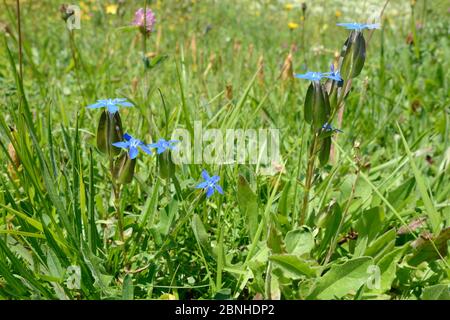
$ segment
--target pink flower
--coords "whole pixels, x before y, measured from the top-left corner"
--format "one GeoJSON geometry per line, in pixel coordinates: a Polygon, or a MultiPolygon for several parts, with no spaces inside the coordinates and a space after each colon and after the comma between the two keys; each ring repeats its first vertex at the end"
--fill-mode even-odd
{"type": "Polygon", "coordinates": [[[152,10],[147,8],[145,13],[144,14],[144,10],[145,9],[141,8],[135,12],[135,16],[133,21],[133,25],[138,26],[140,29],[142,33],[149,33],[153,31],[153,28],[156,21],[155,16],[152,10]]]}

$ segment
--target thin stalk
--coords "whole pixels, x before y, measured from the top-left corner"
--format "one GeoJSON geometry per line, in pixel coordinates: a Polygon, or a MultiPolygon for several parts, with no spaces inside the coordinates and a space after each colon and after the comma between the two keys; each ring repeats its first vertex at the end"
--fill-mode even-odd
{"type": "Polygon", "coordinates": [[[114,205],[116,212],[116,216],[118,220],[118,222],[119,236],[121,241],[124,242],[124,231],[123,214],[121,210],[120,209],[120,196],[121,190],[120,185],[115,184],[114,175],[114,165],[112,156],[109,157],[109,158],[111,177],[112,188],[114,196],[114,205]]]}
{"type": "Polygon", "coordinates": [[[307,169],[306,179],[304,192],[302,210],[300,218],[300,225],[303,225],[307,216],[308,212],[309,202],[309,195],[312,183],[312,179],[314,174],[314,166],[316,158],[316,151],[319,139],[318,138],[318,133],[315,133],[314,136],[309,155],[307,169]]]}
{"type": "Polygon", "coordinates": [[[82,89],[80,76],[79,71],[80,64],[78,59],[77,50],[75,44],[75,40],[73,30],[68,30],[69,32],[69,40],[72,56],[72,58],[74,61],[75,76],[80,93],[83,98],[85,106],[86,104],[87,106],[87,101],[85,93],[83,89],[82,89]]]}
{"type": "Polygon", "coordinates": [[[22,45],[23,39],[22,41],[21,22],[21,21],[20,1],[16,0],[17,16],[18,39],[19,51],[19,73],[21,81],[23,81],[23,58],[22,45]]]}

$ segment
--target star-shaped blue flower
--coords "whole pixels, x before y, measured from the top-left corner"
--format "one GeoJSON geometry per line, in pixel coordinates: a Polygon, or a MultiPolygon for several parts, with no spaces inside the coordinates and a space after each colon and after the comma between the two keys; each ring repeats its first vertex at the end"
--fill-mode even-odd
{"type": "Polygon", "coordinates": [[[340,74],[339,70],[335,71],[334,64],[331,64],[330,71],[331,72],[324,73],[324,77],[325,77],[332,80],[338,81],[338,82],[343,80],[340,74]]]}
{"type": "Polygon", "coordinates": [[[333,131],[338,132],[342,132],[340,133],[344,132],[342,130],[333,128],[327,121],[322,127],[323,130],[327,132],[333,131]]]}
{"type": "Polygon", "coordinates": [[[129,102],[124,98],[116,98],[114,99],[103,99],[99,100],[94,104],[88,106],[86,107],[90,109],[103,108],[107,108],[108,112],[112,114],[116,113],[119,109],[119,107],[131,107],[134,105],[133,104],[129,102]]]}
{"type": "Polygon", "coordinates": [[[168,149],[173,150],[175,149],[175,143],[180,142],[177,140],[172,140],[168,141],[162,138],[155,143],[149,144],[148,147],[157,149],[157,154],[161,154],[162,153],[168,149]]]}
{"type": "Polygon", "coordinates": [[[204,181],[198,184],[195,188],[200,189],[205,189],[207,198],[211,197],[215,191],[217,191],[221,194],[224,194],[223,190],[219,184],[218,186],[218,182],[220,179],[220,177],[215,175],[215,176],[210,177],[207,171],[203,170],[201,174],[202,178],[206,181],[204,181]]]}
{"type": "Polygon", "coordinates": [[[341,26],[347,28],[345,29],[352,30],[361,31],[365,29],[380,29],[381,25],[379,23],[371,24],[363,24],[352,22],[354,23],[338,23],[337,26],[341,26]]]}
{"type": "Polygon", "coordinates": [[[120,148],[127,149],[130,159],[135,159],[139,153],[138,148],[138,147],[144,152],[150,155],[152,154],[151,150],[140,140],[133,137],[127,133],[126,132],[123,136],[125,140],[126,141],[116,142],[111,144],[114,146],[120,148]]]}
{"type": "Polygon", "coordinates": [[[295,74],[295,77],[300,79],[304,79],[312,81],[320,81],[324,76],[324,74],[320,72],[312,72],[308,71],[307,73],[303,74],[295,74]]]}

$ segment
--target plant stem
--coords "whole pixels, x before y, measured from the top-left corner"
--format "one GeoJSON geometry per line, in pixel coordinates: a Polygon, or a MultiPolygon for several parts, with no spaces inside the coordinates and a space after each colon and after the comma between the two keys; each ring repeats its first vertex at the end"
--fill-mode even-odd
{"type": "Polygon", "coordinates": [[[123,214],[120,209],[120,185],[117,185],[114,180],[114,168],[113,159],[111,155],[109,159],[110,164],[111,180],[114,197],[114,205],[116,212],[116,216],[118,220],[119,236],[121,241],[124,242],[124,231],[123,214]]]}
{"type": "Polygon", "coordinates": [[[81,95],[84,101],[84,104],[87,105],[87,102],[86,95],[83,89],[82,89],[79,71],[80,65],[78,58],[77,50],[75,44],[75,40],[73,30],[69,30],[69,39],[72,56],[72,58],[74,62],[75,75],[78,87],[81,95]]]}
{"type": "Polygon", "coordinates": [[[300,221],[300,225],[303,225],[307,216],[308,212],[309,200],[309,193],[311,188],[313,175],[314,175],[314,168],[317,144],[318,144],[318,133],[314,133],[313,141],[310,149],[307,168],[307,172],[303,199],[303,203],[300,221]]]}
{"type": "Polygon", "coordinates": [[[19,72],[21,81],[23,81],[23,59],[22,46],[22,42],[21,21],[20,2],[19,0],[16,0],[17,16],[18,37],[19,53],[19,72]]]}

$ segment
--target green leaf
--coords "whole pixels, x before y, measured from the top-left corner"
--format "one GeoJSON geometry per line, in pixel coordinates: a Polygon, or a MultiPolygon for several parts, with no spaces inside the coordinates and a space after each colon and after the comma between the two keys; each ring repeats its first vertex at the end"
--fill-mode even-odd
{"type": "Polygon", "coordinates": [[[348,294],[355,294],[358,289],[366,282],[370,275],[368,272],[368,268],[374,264],[372,257],[360,257],[348,261],[339,265],[333,265],[327,273],[317,280],[316,285],[311,293],[306,299],[338,299],[348,294]]]}
{"type": "Polygon", "coordinates": [[[250,238],[253,239],[255,234],[258,227],[258,218],[259,214],[258,209],[257,196],[250,187],[246,179],[241,175],[239,175],[237,191],[237,199],[239,208],[241,215],[245,217],[246,223],[246,227],[250,238]]]}
{"type": "Polygon", "coordinates": [[[433,286],[425,287],[421,296],[422,301],[423,300],[450,300],[450,290],[449,285],[445,284],[438,284],[433,286]]]}
{"type": "Polygon", "coordinates": [[[415,266],[425,261],[429,262],[440,258],[440,256],[444,257],[448,254],[448,250],[447,241],[450,240],[450,226],[440,232],[440,234],[434,239],[431,235],[427,237],[422,236],[413,242],[412,246],[414,248],[412,256],[408,259],[408,264],[415,266]]]}
{"type": "Polygon", "coordinates": [[[313,83],[311,83],[308,88],[305,99],[304,104],[304,115],[305,121],[309,124],[313,123],[312,122],[313,107],[314,101],[314,88],[313,83]]]}
{"type": "Polygon", "coordinates": [[[370,243],[382,229],[382,222],[384,219],[384,215],[380,207],[374,207],[369,209],[362,212],[360,218],[357,222],[355,227],[358,233],[358,244],[360,241],[360,239],[367,238],[367,242],[370,243]]]}
{"type": "Polygon", "coordinates": [[[385,292],[390,290],[392,283],[396,277],[396,273],[398,261],[399,261],[407,247],[408,246],[402,246],[404,247],[397,248],[388,253],[384,256],[381,259],[377,264],[379,268],[380,272],[380,288],[373,291],[380,292],[385,292]]]}
{"type": "Polygon", "coordinates": [[[209,239],[209,237],[207,233],[203,223],[200,218],[198,214],[194,214],[192,218],[191,226],[194,233],[194,235],[198,243],[203,247],[208,250],[210,250],[211,249],[209,239]]]}
{"type": "Polygon", "coordinates": [[[314,239],[312,234],[309,230],[305,229],[295,229],[290,231],[286,234],[285,241],[287,252],[291,254],[300,256],[306,254],[310,252],[314,246],[314,239]]]}
{"type": "Polygon", "coordinates": [[[289,254],[276,254],[270,256],[269,259],[271,261],[280,268],[288,274],[285,275],[291,278],[297,279],[305,276],[309,278],[316,276],[316,271],[310,267],[310,264],[302,259],[295,255],[289,254]]]}
{"type": "Polygon", "coordinates": [[[267,240],[267,246],[271,249],[272,253],[278,254],[286,252],[285,244],[284,244],[281,232],[277,229],[275,223],[271,221],[271,224],[269,228],[269,232],[267,240]]]}
{"type": "Polygon", "coordinates": [[[132,276],[131,274],[127,274],[124,279],[123,281],[122,294],[122,299],[125,300],[133,300],[134,298],[134,288],[132,280],[132,276]]]}
{"type": "Polygon", "coordinates": [[[160,211],[160,218],[159,222],[157,226],[158,231],[164,236],[168,235],[171,226],[175,216],[178,209],[178,203],[174,198],[167,208],[165,208],[160,211]],[[165,212],[168,211],[167,213],[165,212]]]}
{"type": "Polygon", "coordinates": [[[388,200],[396,210],[400,210],[403,209],[408,202],[407,201],[408,197],[413,189],[415,184],[415,178],[411,178],[407,180],[407,181],[403,183],[394,190],[390,192],[387,198],[388,200]]]}
{"type": "Polygon", "coordinates": [[[319,226],[325,229],[324,235],[322,240],[320,244],[319,252],[323,253],[323,251],[328,249],[339,227],[340,221],[342,216],[342,212],[340,206],[336,203],[330,211],[327,216],[324,220],[319,226]]]}
{"type": "Polygon", "coordinates": [[[424,176],[420,172],[415,162],[414,158],[403,134],[401,128],[397,122],[397,126],[401,135],[403,143],[409,159],[411,166],[413,172],[415,177],[420,194],[430,221],[431,227],[433,231],[434,235],[437,235],[441,223],[441,219],[439,214],[436,209],[429,195],[424,176]]]}
{"type": "Polygon", "coordinates": [[[396,232],[394,229],[390,229],[382,235],[376,239],[373,243],[369,245],[365,252],[365,255],[368,256],[374,257],[374,258],[383,256],[385,253],[390,251],[395,245],[396,232]]]}

